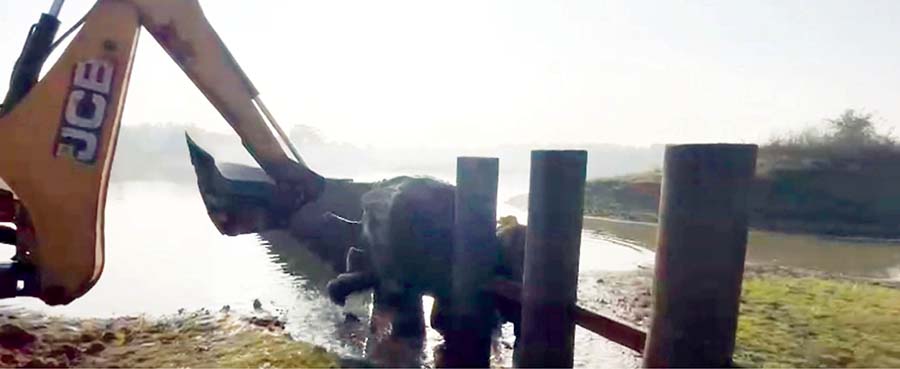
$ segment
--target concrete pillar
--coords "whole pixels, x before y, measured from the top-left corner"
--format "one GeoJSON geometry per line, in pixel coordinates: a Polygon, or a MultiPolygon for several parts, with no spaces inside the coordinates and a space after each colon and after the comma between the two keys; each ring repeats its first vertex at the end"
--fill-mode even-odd
{"type": "Polygon", "coordinates": [[[492,281],[499,250],[496,238],[496,215],[499,160],[495,158],[461,157],[457,159],[457,184],[455,200],[454,239],[452,278],[451,327],[445,334],[445,358],[443,365],[450,367],[490,367],[491,339],[493,316],[493,299],[487,288],[492,281]]]}
{"type": "Polygon", "coordinates": [[[755,169],[757,145],[709,144],[705,145],[676,145],[667,147],[665,155],[654,282],[654,311],[643,363],[644,367],[729,367],[733,355],[748,230],[748,197],[755,169]]]}
{"type": "Polygon", "coordinates": [[[516,365],[520,367],[544,367],[569,368],[573,367],[575,325],[573,311],[576,301],[587,156],[586,151],[532,151],[529,202],[529,210],[522,298],[522,327],[518,350],[519,359],[516,365]]]}

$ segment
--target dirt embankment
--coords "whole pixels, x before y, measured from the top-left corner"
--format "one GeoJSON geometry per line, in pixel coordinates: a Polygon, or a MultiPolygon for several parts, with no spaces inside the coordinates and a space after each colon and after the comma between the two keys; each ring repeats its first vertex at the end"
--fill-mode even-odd
{"type": "Polygon", "coordinates": [[[0,310],[0,366],[5,367],[255,367],[339,367],[344,365],[359,366],[316,346],[292,340],[283,330],[284,323],[267,314],[240,317],[230,313],[227,308],[217,312],[202,311],[178,314],[162,318],[126,317],[110,319],[80,319],[51,317],[28,311],[6,308],[0,310]]]}

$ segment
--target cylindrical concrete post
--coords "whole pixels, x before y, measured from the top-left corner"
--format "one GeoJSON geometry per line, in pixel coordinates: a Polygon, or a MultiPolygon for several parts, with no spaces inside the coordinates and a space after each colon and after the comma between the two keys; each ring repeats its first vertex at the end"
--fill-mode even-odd
{"type": "Polygon", "coordinates": [[[569,368],[573,367],[575,325],[573,313],[577,295],[577,288],[587,156],[586,151],[532,151],[531,161],[528,226],[526,243],[522,298],[522,326],[516,365],[520,367],[544,367],[569,368]]]}
{"type": "Polygon", "coordinates": [[[755,171],[757,146],[740,144],[705,144],[701,145],[675,145],[666,147],[659,217],[658,242],[656,254],[653,315],[643,363],[645,367],[726,367],[730,365],[734,348],[748,229],[748,197],[755,171]]]}
{"type": "Polygon", "coordinates": [[[450,367],[490,367],[491,338],[493,315],[493,299],[486,290],[491,283],[499,251],[496,238],[496,215],[499,160],[495,158],[461,157],[457,159],[457,183],[455,201],[454,242],[452,274],[451,329],[445,333],[445,352],[443,365],[450,367]]]}

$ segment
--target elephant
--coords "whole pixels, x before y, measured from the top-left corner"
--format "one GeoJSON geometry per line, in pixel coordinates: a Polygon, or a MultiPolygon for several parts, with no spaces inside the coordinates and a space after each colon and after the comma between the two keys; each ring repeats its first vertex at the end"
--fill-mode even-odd
{"type": "MultiPolygon", "coordinates": [[[[425,332],[421,301],[423,294],[434,298],[430,325],[443,335],[447,331],[446,306],[451,305],[454,208],[455,186],[430,178],[399,177],[376,184],[362,196],[362,217],[358,222],[344,221],[355,225],[359,231],[357,245],[348,250],[346,260],[347,270],[328,283],[327,290],[332,301],[342,306],[347,296],[353,293],[373,289],[376,305],[384,305],[394,308],[397,312],[393,328],[395,335],[420,335],[425,332]]],[[[498,242],[493,246],[496,262],[494,269],[496,277],[521,282],[525,235],[524,228],[514,217],[504,217],[498,229],[498,242]]],[[[513,321],[517,335],[519,330],[518,304],[497,298],[495,319],[491,323],[495,329],[502,321],[513,321]]]]}

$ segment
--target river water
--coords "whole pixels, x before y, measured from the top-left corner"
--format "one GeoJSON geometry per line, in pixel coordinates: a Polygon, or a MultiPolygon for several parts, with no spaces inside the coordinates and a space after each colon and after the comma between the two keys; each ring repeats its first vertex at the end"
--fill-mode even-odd
{"type": "MultiPolygon", "coordinates": [[[[162,182],[119,182],[111,185],[106,212],[106,262],[102,278],[88,294],[67,306],[49,307],[34,299],[20,298],[1,301],[0,305],[31,308],[55,315],[83,317],[107,317],[125,315],[164,315],[199,309],[217,310],[226,305],[236,312],[251,313],[254,299],[260,300],[264,309],[286,319],[287,329],[295,338],[312,342],[346,355],[364,355],[366,351],[366,321],[346,324],[344,312],[368,316],[369,296],[354,296],[345,308],[334,306],[323,294],[324,284],[334,274],[283,233],[229,237],[220,235],[209,220],[195,187],[162,182]]],[[[754,232],[751,236],[748,257],[751,261],[761,261],[884,278],[897,278],[900,265],[900,245],[882,242],[865,242],[754,232]]],[[[580,278],[591,281],[593,274],[653,265],[654,225],[586,218],[582,242],[580,278]]],[[[634,367],[638,360],[626,350],[579,328],[576,334],[576,365],[634,367]]],[[[511,356],[512,328],[507,324],[497,346],[496,359],[498,364],[509,365],[511,356]]],[[[432,359],[431,349],[442,341],[437,333],[429,329],[422,360],[428,366],[432,359]]],[[[515,215],[524,223],[526,213],[501,203],[498,215],[515,215]]],[[[580,291],[580,300],[591,299],[590,290],[580,291]]],[[[516,194],[501,190],[500,199],[516,194]]]]}
{"type": "MultiPolygon", "coordinates": [[[[900,280],[900,240],[884,240],[861,238],[843,238],[798,234],[790,234],[753,230],[748,234],[747,261],[810,269],[859,277],[900,280]]],[[[585,229],[594,230],[600,238],[613,240],[620,239],[650,250],[656,249],[656,224],[624,221],[588,217],[584,222],[585,229]]]]}

